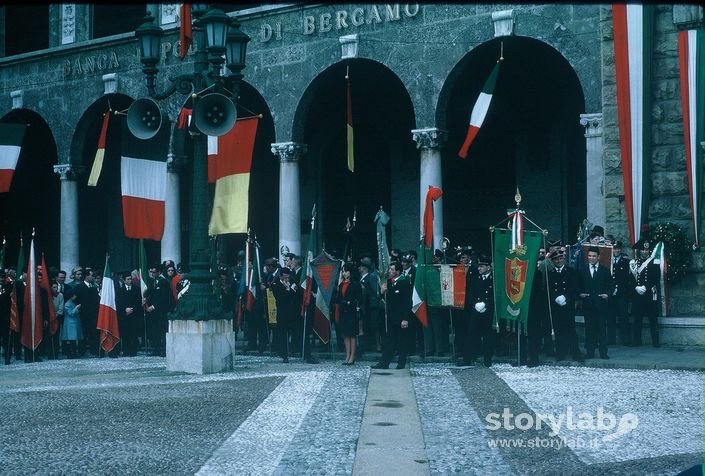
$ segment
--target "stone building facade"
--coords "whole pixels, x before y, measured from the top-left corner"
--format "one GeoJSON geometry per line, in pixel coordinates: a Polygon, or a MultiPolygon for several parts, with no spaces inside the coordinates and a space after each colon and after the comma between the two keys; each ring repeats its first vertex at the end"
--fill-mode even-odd
{"type": "MultiPolygon", "coordinates": [[[[611,6],[583,4],[361,4],[265,5],[234,11],[250,38],[238,115],[263,114],[255,150],[250,201],[251,221],[268,255],[285,245],[296,253],[304,252],[314,202],[319,214],[318,243],[333,251],[343,247],[345,219],[356,215],[358,248],[374,251],[374,215],[381,205],[390,215],[391,246],[409,250],[416,246],[427,186],[440,186],[445,194],[436,206],[435,238],[449,237],[453,246],[468,244],[489,252],[489,227],[500,221],[519,187],[527,214],[549,232],[549,238],[573,242],[578,224],[585,218],[628,242],[617,120],[611,6]],[[487,75],[501,55],[502,63],[490,111],[467,160],[456,156],[466,132],[468,113],[487,75]],[[357,170],[351,175],[345,169],[345,74],[351,79],[357,170]]],[[[6,236],[27,235],[33,226],[48,257],[65,268],[89,262],[99,263],[107,250],[125,268],[135,261],[135,244],[122,236],[118,169],[108,166],[100,186],[89,190],[85,183],[95,150],[101,117],[107,107],[124,111],[133,100],[147,95],[136,42],[131,30],[95,39],[90,4],[48,5],[47,48],[0,57],[0,115],[3,121],[25,120],[32,145],[24,151],[17,172],[18,183],[0,205],[17,211],[0,223],[6,236]],[[38,195],[39,204],[28,204],[27,195],[38,195]],[[30,185],[43,184],[41,194],[30,185]]],[[[653,85],[652,191],[648,222],[672,221],[692,232],[684,158],[676,37],[679,29],[703,23],[703,7],[676,5],[657,5],[653,85]]],[[[173,143],[169,151],[169,191],[165,237],[150,247],[151,256],[186,261],[188,251],[189,161],[173,143]]],[[[146,5],[165,31],[158,83],[165,90],[168,77],[192,71],[193,53],[178,61],[178,4],[146,5]]],[[[671,294],[673,315],[703,320],[703,253],[695,252],[692,275],[671,294]]],[[[108,138],[106,161],[119,162],[118,124],[108,138]]],[[[159,103],[174,122],[185,98],[177,95],[159,103]]],[[[245,237],[227,238],[226,258],[240,247],[245,237]]],[[[7,26],[4,7],[0,21],[7,26]]]]}

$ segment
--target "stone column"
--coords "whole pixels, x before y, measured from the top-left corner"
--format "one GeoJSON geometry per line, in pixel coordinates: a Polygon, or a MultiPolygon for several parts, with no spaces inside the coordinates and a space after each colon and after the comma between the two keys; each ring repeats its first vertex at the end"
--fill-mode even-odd
{"type": "Polygon", "coordinates": [[[272,143],[271,148],[272,153],[279,157],[280,165],[279,206],[279,247],[286,246],[293,254],[302,254],[301,243],[300,183],[299,178],[299,160],[307,150],[307,145],[293,142],[284,142],[282,143],[272,143]]]}
{"type": "Polygon", "coordinates": [[[585,127],[586,149],[586,171],[587,219],[594,224],[604,226],[606,225],[605,189],[604,190],[605,172],[603,158],[603,142],[602,113],[580,114],[580,124],[585,127]]]}
{"type": "Polygon", "coordinates": [[[167,162],[167,182],[165,206],[165,227],[163,236],[161,242],[161,262],[170,259],[176,264],[181,263],[181,236],[180,203],[179,172],[173,154],[169,154],[167,162]]]}
{"type": "Polygon", "coordinates": [[[60,176],[61,184],[60,209],[60,268],[70,274],[72,268],[79,265],[79,235],[78,202],[78,187],[77,180],[84,170],[84,167],[70,164],[59,164],[54,166],[54,172],[60,176]]]}
{"type": "MultiPolygon", "coordinates": [[[[441,130],[437,128],[412,129],[412,137],[420,151],[420,226],[419,238],[423,227],[423,220],[425,205],[425,201],[429,185],[443,189],[442,177],[441,154],[441,149],[447,138],[447,131],[441,130]]],[[[442,197],[434,203],[434,248],[439,250],[443,235],[443,199],[442,197]]]]}

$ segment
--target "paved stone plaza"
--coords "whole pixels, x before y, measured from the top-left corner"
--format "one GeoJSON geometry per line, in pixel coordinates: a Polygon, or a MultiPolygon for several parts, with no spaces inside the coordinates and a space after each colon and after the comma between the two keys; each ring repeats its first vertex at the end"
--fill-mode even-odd
{"type": "Polygon", "coordinates": [[[3,402],[3,428],[0,434],[0,465],[3,474],[343,474],[675,474],[703,461],[703,371],[697,370],[633,369],[550,366],[516,368],[504,363],[486,367],[455,368],[447,363],[413,363],[411,370],[371,370],[366,361],[347,368],[335,360],[324,360],[318,365],[304,365],[297,358],[287,365],[272,357],[238,356],[234,372],[198,376],[166,371],[164,358],[140,356],[135,358],[63,360],[28,364],[18,363],[0,368],[0,397],[3,402]]]}

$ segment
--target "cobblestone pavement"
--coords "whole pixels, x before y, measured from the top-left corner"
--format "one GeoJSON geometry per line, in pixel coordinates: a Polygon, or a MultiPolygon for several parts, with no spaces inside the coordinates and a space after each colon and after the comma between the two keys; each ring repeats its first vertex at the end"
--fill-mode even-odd
{"type": "MultiPolygon", "coordinates": [[[[319,365],[306,365],[295,359],[288,365],[273,357],[238,356],[234,372],[206,375],[166,372],[164,358],[140,356],[135,358],[62,360],[28,364],[15,364],[0,368],[0,399],[3,404],[3,426],[0,432],[0,466],[2,474],[205,474],[347,475],[352,473],[370,373],[365,361],[345,368],[337,361],[325,360],[319,365]]],[[[506,364],[458,369],[446,363],[414,363],[410,372],[431,474],[675,474],[703,461],[703,371],[559,367],[515,368],[506,364]]]]}

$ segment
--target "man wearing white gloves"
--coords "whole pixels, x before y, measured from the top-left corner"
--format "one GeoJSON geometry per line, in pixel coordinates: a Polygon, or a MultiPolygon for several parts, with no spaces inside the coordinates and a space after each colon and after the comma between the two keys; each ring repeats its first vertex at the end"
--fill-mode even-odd
{"type": "Polygon", "coordinates": [[[553,268],[548,268],[548,288],[550,299],[552,320],[555,333],[556,361],[564,360],[569,353],[574,361],[583,363],[584,359],[580,351],[575,325],[575,300],[578,292],[579,278],[576,271],[566,265],[565,248],[561,248],[558,252],[552,255],[553,268]]]}
{"type": "Polygon", "coordinates": [[[634,321],[632,342],[636,347],[641,345],[642,323],[643,315],[648,317],[653,347],[659,347],[659,337],[657,317],[658,311],[658,285],[660,278],[660,269],[658,264],[654,263],[651,254],[653,250],[653,243],[648,239],[641,239],[634,244],[633,248],[637,254],[636,258],[631,260],[629,266],[633,280],[631,286],[633,290],[632,311],[634,321]]]}
{"type": "Polygon", "coordinates": [[[468,316],[469,320],[467,339],[464,349],[463,362],[459,362],[458,365],[472,365],[481,348],[485,367],[491,367],[496,333],[492,326],[494,313],[494,303],[493,276],[491,270],[491,262],[488,256],[482,254],[478,260],[478,273],[470,282],[466,302],[469,306],[468,316]]]}

